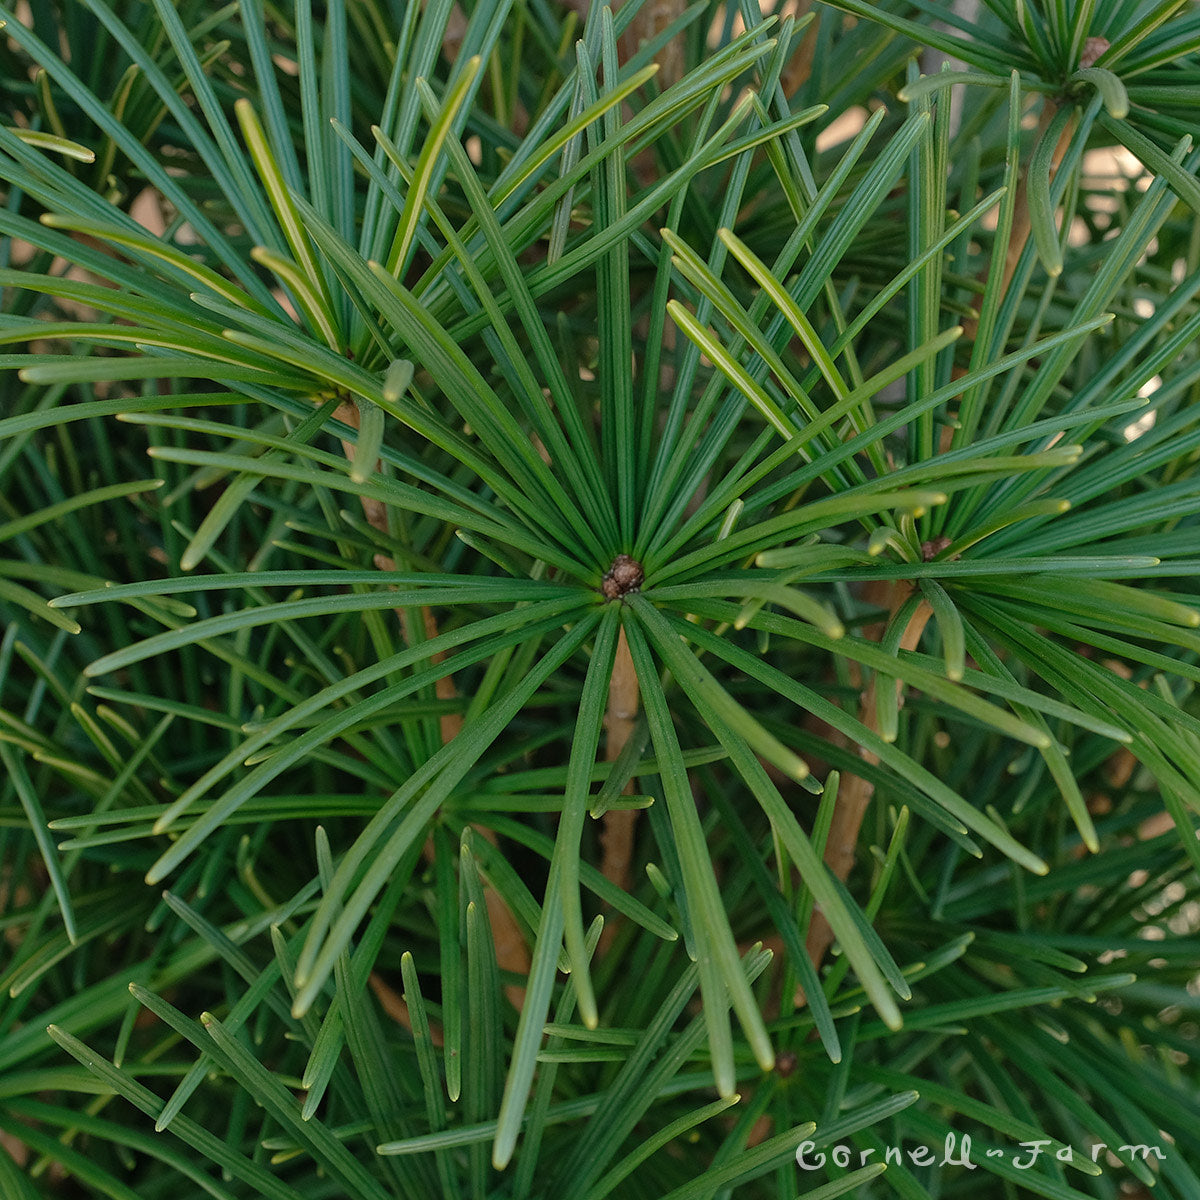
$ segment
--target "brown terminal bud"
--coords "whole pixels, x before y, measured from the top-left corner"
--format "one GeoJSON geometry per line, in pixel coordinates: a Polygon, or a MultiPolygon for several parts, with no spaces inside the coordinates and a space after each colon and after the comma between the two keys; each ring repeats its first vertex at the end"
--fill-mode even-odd
{"type": "Polygon", "coordinates": [[[921,551],[923,561],[930,562],[952,544],[950,537],[940,536],[922,544],[921,551]]]}
{"type": "Polygon", "coordinates": [[[1079,63],[1080,68],[1090,68],[1110,47],[1108,40],[1100,36],[1087,37],[1081,53],[1079,63]]]}
{"type": "Polygon", "coordinates": [[[602,577],[601,590],[606,598],[611,600],[639,590],[644,580],[644,572],[641,564],[630,556],[622,553],[615,557],[607,573],[602,577]]]}
{"type": "Polygon", "coordinates": [[[786,1078],[792,1075],[799,1064],[798,1055],[792,1051],[784,1051],[776,1057],[775,1071],[781,1078],[786,1078]]]}

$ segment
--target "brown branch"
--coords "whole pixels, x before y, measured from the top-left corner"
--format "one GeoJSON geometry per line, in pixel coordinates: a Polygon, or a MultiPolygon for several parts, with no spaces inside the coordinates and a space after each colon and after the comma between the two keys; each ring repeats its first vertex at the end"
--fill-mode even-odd
{"type": "MultiPolygon", "coordinates": [[[[527,976],[531,963],[530,953],[520,926],[502,898],[489,884],[484,886],[485,901],[500,970],[520,976],[527,976]]],[[[387,511],[383,503],[363,496],[361,502],[365,517],[371,526],[385,535],[388,531],[387,511]]],[[[443,744],[449,743],[461,730],[464,721],[460,713],[445,713],[440,719],[440,731],[443,744]]],[[[450,669],[435,682],[435,693],[440,700],[453,700],[458,696],[450,669]]],[[[354,428],[359,428],[359,413],[356,403],[345,402],[333,413],[336,419],[354,428]]],[[[436,620],[430,607],[422,607],[424,637],[429,641],[439,635],[436,620]]],[[[403,1000],[392,992],[395,1001],[389,1000],[388,1012],[407,1027],[411,1027],[403,1000]]],[[[519,1010],[523,1005],[525,988],[511,983],[505,989],[506,997],[519,1010]]],[[[395,571],[395,561],[383,554],[375,554],[373,562],[382,571],[395,571]]],[[[407,641],[413,641],[405,610],[397,609],[396,614],[407,641]]],[[[490,829],[482,826],[473,826],[474,830],[493,845],[497,844],[496,834],[490,829]]],[[[346,458],[353,462],[357,449],[354,443],[342,441],[346,458]]],[[[387,985],[372,973],[370,981],[378,996],[387,985]]],[[[444,651],[429,656],[435,666],[447,660],[444,651]]],[[[432,852],[428,842],[425,849],[426,859],[432,852]]]]}
{"type": "MultiPolygon", "coordinates": [[[[854,865],[859,834],[874,791],[873,785],[863,777],[851,774],[842,778],[824,855],[825,864],[842,882],[847,879],[854,865]]],[[[1031,232],[1027,185],[1027,169],[1023,167],[1014,209],[1013,225],[1007,247],[1002,286],[1007,289],[1031,232]]],[[[814,966],[819,968],[835,936],[824,914],[815,908],[808,931],[807,948],[814,966]]],[[[874,586],[880,591],[875,597],[893,618],[912,593],[911,585],[903,580],[874,586]]],[[[912,615],[899,643],[903,650],[915,650],[933,610],[923,600],[912,615]]],[[[878,676],[872,678],[862,696],[858,719],[870,730],[877,733],[876,691],[878,676]]],[[[1052,180],[1070,142],[1074,127],[1067,125],[1055,149],[1050,169],[1052,180]]],[[[1039,137],[1044,134],[1057,112],[1055,104],[1048,99],[1044,104],[1039,124],[1039,137]]],[[[877,641],[882,638],[887,623],[881,623],[864,629],[864,635],[877,641]]],[[[860,746],[858,753],[864,762],[877,766],[879,756],[860,746]]],[[[902,701],[902,682],[898,679],[891,685],[896,688],[898,701],[902,701]]]]}
{"type": "MultiPolygon", "coordinates": [[[[824,854],[825,865],[843,882],[847,879],[855,862],[855,854],[861,826],[873,795],[874,785],[862,777],[851,774],[842,777],[824,854]]],[[[818,968],[835,937],[823,912],[815,907],[807,935],[807,949],[814,965],[818,968]]],[[[876,585],[881,605],[887,609],[890,621],[913,593],[909,581],[897,580],[876,585]]],[[[933,610],[922,600],[908,622],[900,641],[900,648],[914,651],[933,610]]],[[[858,719],[873,732],[879,732],[876,705],[877,676],[873,676],[862,695],[858,719]]],[[[864,629],[864,636],[881,641],[887,622],[864,629]]],[[[858,752],[863,761],[874,766],[879,762],[878,756],[861,746],[858,752]]],[[[892,684],[883,685],[896,687],[898,699],[902,701],[902,682],[898,679],[892,684]]]]}
{"type": "MultiPolygon", "coordinates": [[[[1002,290],[1007,290],[1021,255],[1031,233],[1031,220],[1028,199],[1028,161],[1021,168],[1014,208],[1013,223],[1006,251],[1002,290]]],[[[1068,122],[1054,150],[1049,170],[1049,178],[1052,182],[1074,133],[1076,122],[1072,120],[1068,122]]],[[[1038,124],[1038,139],[1042,137],[1059,110],[1051,99],[1045,99],[1038,124]]]]}
{"type": "MultiPolygon", "coordinates": [[[[785,66],[780,80],[785,96],[790,100],[811,75],[817,40],[817,34],[822,12],[818,9],[816,15],[804,32],[790,59],[785,66]]],[[[788,0],[777,14],[781,20],[790,15],[798,21],[812,9],[812,0],[788,0]]]]}
{"type": "MultiPolygon", "coordinates": [[[[672,24],[686,10],[686,0],[645,0],[620,40],[620,58],[625,63],[634,55],[642,44],[652,40],[672,24]]],[[[663,90],[682,78],[685,68],[682,37],[677,35],[660,48],[655,59],[659,67],[658,86],[663,90]]]]}
{"type": "MultiPolygon", "coordinates": [[[[636,721],[639,703],[639,683],[623,628],[619,634],[615,660],[611,676],[605,722],[606,737],[605,754],[606,762],[614,762],[620,755],[631,737],[636,721]]],[[[604,814],[601,837],[602,853],[601,869],[604,876],[623,890],[629,890],[633,840],[638,811],[611,809],[604,814]]],[[[624,788],[624,794],[633,793],[633,780],[624,788]]]]}
{"type": "MultiPolygon", "coordinates": [[[[405,998],[393,988],[375,971],[368,976],[368,983],[378,1002],[386,1015],[409,1030],[412,1028],[411,1019],[405,998]]],[[[444,1046],[444,1036],[440,1026],[430,1023],[430,1040],[435,1047],[440,1048],[444,1046]]]]}

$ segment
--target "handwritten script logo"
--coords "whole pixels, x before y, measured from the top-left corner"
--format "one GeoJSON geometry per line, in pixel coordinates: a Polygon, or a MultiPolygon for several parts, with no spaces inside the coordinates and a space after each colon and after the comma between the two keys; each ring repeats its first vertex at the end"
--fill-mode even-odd
{"type": "MultiPolygon", "coordinates": [[[[1004,1159],[1019,1169],[1030,1169],[1044,1155],[1061,1162],[1069,1162],[1082,1156],[1070,1146],[1048,1139],[1035,1139],[1021,1142],[1011,1149],[992,1147],[976,1152],[970,1136],[949,1132],[941,1149],[940,1159],[933,1147],[923,1144],[909,1147],[885,1146],[880,1161],[901,1166],[906,1159],[913,1166],[958,1166],[973,1170],[979,1166],[980,1159],[1004,1159]]],[[[805,1139],[797,1149],[796,1162],[803,1171],[819,1170],[831,1163],[840,1168],[865,1166],[880,1152],[875,1148],[856,1150],[840,1143],[827,1150],[818,1150],[815,1142],[805,1139]]],[[[1115,1148],[1118,1154],[1145,1162],[1152,1158],[1164,1161],[1167,1155],[1160,1147],[1143,1144],[1124,1144],[1115,1148]]],[[[1090,1159],[1094,1164],[1109,1146],[1099,1142],[1090,1147],[1090,1159]]]]}

